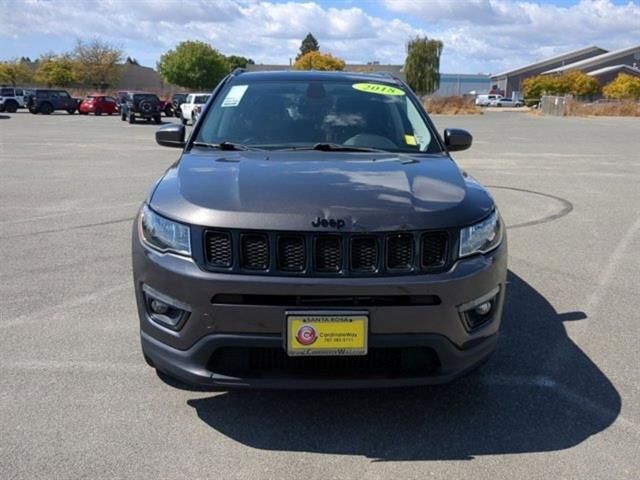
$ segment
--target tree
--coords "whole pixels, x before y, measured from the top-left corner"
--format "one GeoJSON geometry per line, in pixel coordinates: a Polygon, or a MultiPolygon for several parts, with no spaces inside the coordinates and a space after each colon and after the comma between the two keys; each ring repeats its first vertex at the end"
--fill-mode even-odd
{"type": "Polygon", "coordinates": [[[293,66],[293,70],[321,70],[325,71],[332,70],[343,70],[345,67],[345,63],[343,60],[333,56],[329,53],[324,54],[318,51],[310,51],[299,58],[293,66]]]}
{"type": "Polygon", "coordinates": [[[576,97],[589,97],[598,93],[600,89],[600,85],[596,78],[589,76],[582,72],[576,70],[557,75],[539,75],[525,79],[522,84],[523,91],[525,98],[538,99],[544,94],[555,95],[565,95],[570,94],[576,97]]]}
{"type": "Polygon", "coordinates": [[[228,65],[224,56],[209,44],[199,41],[183,41],[174,50],[170,50],[162,55],[157,65],[158,70],[166,82],[190,89],[212,90],[228,72],[228,65]]]}
{"type": "Polygon", "coordinates": [[[104,90],[109,87],[114,85],[120,77],[121,71],[119,64],[122,60],[123,54],[122,50],[106,42],[97,38],[86,42],[82,40],[78,39],[72,52],[71,57],[75,64],[78,78],[83,84],[104,90]]]}
{"type": "Polygon", "coordinates": [[[57,86],[60,87],[67,87],[77,80],[76,76],[74,60],[68,55],[56,56],[51,54],[40,56],[35,76],[35,78],[40,82],[45,84],[49,87],[57,86]]]}
{"type": "Polygon", "coordinates": [[[310,33],[308,33],[301,43],[300,50],[299,54],[296,57],[296,62],[303,56],[308,53],[314,51],[316,52],[320,50],[319,44],[315,37],[310,33]]]}
{"type": "Polygon", "coordinates": [[[568,92],[576,97],[590,97],[596,95],[600,90],[600,84],[596,78],[588,75],[581,71],[575,70],[562,75],[566,84],[566,88],[568,92]]]}
{"type": "Polygon", "coordinates": [[[226,63],[227,61],[229,71],[233,71],[237,68],[246,68],[247,65],[252,65],[256,63],[252,59],[240,56],[231,55],[226,57],[226,63]]]}
{"type": "Polygon", "coordinates": [[[10,83],[13,87],[20,83],[27,83],[30,79],[32,75],[31,71],[28,67],[25,62],[14,60],[13,61],[1,62],[0,65],[0,81],[10,83]]]}
{"type": "Polygon", "coordinates": [[[407,55],[404,68],[406,77],[408,83],[414,91],[420,94],[430,94],[438,89],[440,80],[439,68],[440,64],[440,58],[443,48],[443,44],[440,40],[430,39],[426,37],[416,37],[408,41],[407,46],[407,55]]]}
{"type": "Polygon", "coordinates": [[[620,73],[617,77],[603,88],[604,95],[609,98],[622,99],[640,99],[640,78],[624,73],[620,73]]]}

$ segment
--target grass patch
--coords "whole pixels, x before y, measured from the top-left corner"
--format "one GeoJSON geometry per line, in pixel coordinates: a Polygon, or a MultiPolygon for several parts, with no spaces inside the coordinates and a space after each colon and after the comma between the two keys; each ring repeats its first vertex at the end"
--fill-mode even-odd
{"type": "Polygon", "coordinates": [[[423,104],[429,114],[462,115],[466,115],[483,114],[482,109],[475,105],[474,98],[470,97],[467,98],[459,96],[450,96],[446,97],[430,97],[423,100],[423,104]]]}
{"type": "Polygon", "coordinates": [[[635,101],[625,101],[594,103],[585,103],[574,100],[569,100],[567,104],[566,113],[567,116],[578,116],[582,117],[591,116],[623,116],[640,117],[640,103],[635,101]]]}

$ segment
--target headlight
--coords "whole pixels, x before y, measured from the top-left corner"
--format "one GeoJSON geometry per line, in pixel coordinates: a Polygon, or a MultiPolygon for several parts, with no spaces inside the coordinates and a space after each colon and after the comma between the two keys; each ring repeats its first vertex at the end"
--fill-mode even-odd
{"type": "Polygon", "coordinates": [[[170,251],[176,253],[191,256],[190,230],[189,226],[179,223],[170,220],[157,214],[145,205],[143,208],[140,222],[142,238],[146,244],[155,249],[165,252],[170,251]]]}
{"type": "Polygon", "coordinates": [[[494,249],[501,243],[502,237],[502,224],[497,209],[492,214],[482,221],[476,224],[462,229],[460,233],[460,245],[459,256],[463,257],[479,253],[486,253],[494,249]]]}

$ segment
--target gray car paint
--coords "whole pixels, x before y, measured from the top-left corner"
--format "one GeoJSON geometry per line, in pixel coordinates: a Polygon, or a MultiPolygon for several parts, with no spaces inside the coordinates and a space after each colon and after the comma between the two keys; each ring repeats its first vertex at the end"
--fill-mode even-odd
{"type": "Polygon", "coordinates": [[[494,203],[488,192],[473,179],[463,174],[448,155],[424,155],[353,153],[308,151],[302,152],[216,152],[194,149],[183,155],[181,161],[168,170],[154,191],[150,204],[153,209],[169,218],[190,224],[233,228],[312,231],[311,221],[317,217],[343,219],[346,225],[343,231],[379,231],[446,228],[474,224],[492,211],[494,203]]]}

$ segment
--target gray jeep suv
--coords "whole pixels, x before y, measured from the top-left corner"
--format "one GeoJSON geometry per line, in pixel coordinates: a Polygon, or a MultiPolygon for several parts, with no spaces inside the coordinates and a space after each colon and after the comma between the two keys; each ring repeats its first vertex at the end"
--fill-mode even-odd
{"type": "Polygon", "coordinates": [[[448,152],[469,148],[473,138],[463,130],[447,129],[441,138],[414,93],[403,82],[386,75],[333,72],[235,72],[218,85],[187,141],[184,125],[168,125],[155,132],[158,144],[183,148],[181,158],[154,184],[135,221],[133,232],[133,272],[144,356],[150,365],[185,384],[207,387],[330,388],[413,385],[446,382],[461,376],[486,360],[496,347],[505,293],[507,250],[505,229],[493,199],[481,185],[457,166],[448,152]]]}

